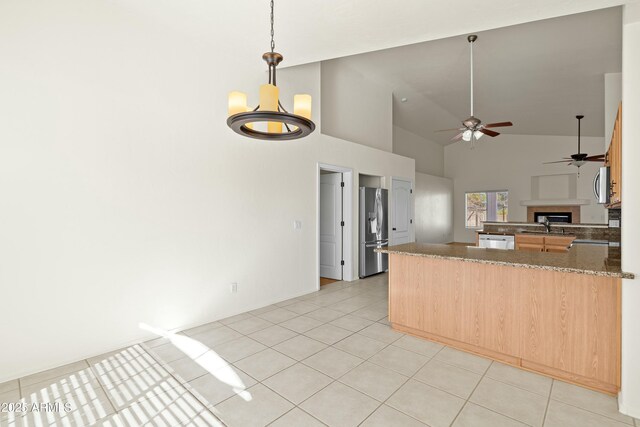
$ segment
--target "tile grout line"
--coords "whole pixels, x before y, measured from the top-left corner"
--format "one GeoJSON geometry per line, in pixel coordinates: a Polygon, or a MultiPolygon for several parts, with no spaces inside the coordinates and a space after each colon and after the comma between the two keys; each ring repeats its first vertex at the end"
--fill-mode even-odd
{"type": "MultiPolygon", "coordinates": [[[[356,332],[350,331],[335,325],[331,325],[333,326],[351,332],[351,334],[336,342],[332,344],[327,344],[307,336],[302,333],[298,333],[298,335],[303,335],[308,338],[322,343],[323,344],[327,345],[327,347],[312,354],[301,360],[296,360],[296,363],[285,368],[262,380],[263,381],[258,381],[258,384],[261,384],[282,398],[294,405],[292,409],[283,414],[275,420],[271,422],[273,423],[278,419],[283,417],[286,413],[290,412],[295,408],[299,408],[302,412],[308,413],[304,409],[300,407],[300,405],[310,399],[314,396],[333,384],[337,382],[351,389],[368,397],[374,399],[372,400],[378,401],[377,399],[373,398],[365,393],[355,389],[347,384],[345,384],[338,380],[345,376],[350,372],[360,366],[370,358],[365,359],[352,354],[343,350],[334,347],[334,345],[354,335],[364,329],[372,325],[370,325],[356,332]],[[299,363],[331,379],[331,382],[314,393],[298,404],[291,401],[274,390],[265,383],[263,382],[280,373],[294,365],[299,363]],[[317,369],[304,363],[304,361],[313,356],[325,350],[330,347],[336,350],[342,351],[348,354],[363,360],[359,363],[347,372],[346,372],[339,377],[338,378],[334,378],[327,374],[317,370],[317,369]]],[[[278,343],[273,346],[268,348],[272,349],[277,352],[286,356],[290,357],[280,352],[276,349],[272,347],[281,343],[278,343]]],[[[379,351],[381,351],[393,344],[393,342],[388,344],[379,351]]],[[[376,408],[369,416],[379,408],[384,402],[382,402],[376,408]]],[[[318,327],[331,323],[329,322],[325,322],[318,326],[318,327]]],[[[231,399],[236,396],[231,396],[223,401],[223,402],[227,400],[231,399]]],[[[347,313],[340,317],[346,317],[344,316],[349,315],[352,313],[347,313]]],[[[317,420],[317,418],[310,414],[309,415],[313,418],[317,420]]],[[[407,381],[411,378],[408,376],[407,381]]],[[[372,321],[373,324],[377,323],[372,321]]],[[[325,424],[319,420],[322,424],[325,424]]],[[[246,357],[251,357],[250,355],[246,357]]],[[[381,341],[375,340],[379,342],[381,341]]],[[[373,357],[375,355],[369,357],[373,357]]],[[[311,328],[314,329],[316,328],[311,328]]],[[[256,354],[258,353],[253,353],[256,354]]],[[[380,365],[375,365],[378,366],[380,365]]]]}
{"type": "Polygon", "coordinates": [[[456,421],[462,412],[469,402],[469,401],[479,386],[482,381],[485,377],[490,368],[493,364],[493,360],[486,369],[475,386],[471,392],[465,400],[465,401],[456,415],[450,424],[452,426],[456,421]]]}
{"type": "MultiPolygon", "coordinates": [[[[368,419],[390,399],[394,395],[413,378],[413,374],[412,376],[405,376],[408,378],[397,388],[384,400],[377,406],[375,410],[370,413],[358,426],[360,426],[368,419]]],[[[386,346],[379,351],[375,354],[371,356],[364,361],[371,363],[384,369],[387,369],[392,372],[400,374],[400,373],[392,369],[386,368],[374,363],[369,361],[372,357],[389,347],[402,338],[401,337],[386,346]]],[[[416,373],[420,370],[440,352],[444,347],[444,346],[426,360],[416,372],[416,373]]],[[[422,423],[423,422],[399,409],[392,406],[388,405],[395,410],[417,421],[422,423]]],[[[360,392],[376,400],[378,400],[370,396],[365,393],[360,392]]],[[[341,379],[348,374],[347,373],[340,377],[341,379]]],[[[403,336],[407,336],[406,334],[402,334],[403,336]]],[[[348,386],[348,384],[341,383],[348,386]]],[[[419,354],[418,352],[413,354],[419,354]]],[[[410,351],[405,349],[403,350],[410,351]]]]}
{"type": "MultiPolygon", "coordinates": [[[[491,362],[490,364],[482,375],[478,383],[474,388],[456,417],[452,423],[453,424],[466,405],[469,403],[479,406],[494,413],[510,419],[524,425],[531,426],[523,421],[514,418],[510,416],[497,411],[491,408],[489,408],[479,403],[469,401],[482,381],[485,377],[489,379],[497,381],[497,380],[487,376],[488,371],[491,367],[496,361],[489,359],[491,362]]],[[[500,381],[497,382],[501,382],[502,384],[511,385],[500,381]]],[[[516,388],[522,389],[514,386],[516,388]]]]}
{"type": "Polygon", "coordinates": [[[108,402],[109,402],[113,409],[115,414],[119,414],[121,412],[117,408],[110,395],[105,388],[105,386],[98,373],[94,368],[89,362],[88,359],[84,359],[87,364],[89,365],[89,369],[93,374],[95,376],[99,386],[107,398],[108,402]]]}
{"type": "MultiPolygon", "coordinates": [[[[515,384],[507,382],[501,379],[489,376],[487,376],[488,379],[516,388],[523,391],[543,397],[548,397],[544,394],[538,393],[525,388],[515,384]]],[[[437,359],[437,361],[453,367],[461,369],[467,372],[475,374],[480,375],[479,373],[458,365],[456,365],[445,360],[437,359]]],[[[493,363],[503,363],[492,359],[486,359],[492,362],[489,367],[490,368],[493,363]]],[[[417,378],[416,380],[428,385],[429,384],[417,378]]],[[[485,376],[489,369],[482,375],[481,380],[485,376]]],[[[517,367],[510,365],[506,365],[513,368],[518,369],[517,367]]],[[[457,349],[453,347],[445,346],[451,348],[455,350],[462,351],[457,349]]],[[[472,353],[464,353],[476,356],[476,355],[472,353]]],[[[553,382],[553,378],[548,377],[544,376],[546,378],[550,378],[553,382]]],[[[431,387],[440,388],[434,385],[431,387]]],[[[529,372],[528,370],[523,372],[529,372]]]]}
{"type": "MultiPolygon", "coordinates": [[[[120,409],[118,409],[111,398],[109,393],[107,393],[106,385],[100,378],[96,373],[94,368],[89,364],[87,359],[87,362],[94,373],[99,384],[105,393],[114,410],[114,414],[118,414],[120,416],[124,410],[132,407],[136,403],[148,400],[152,397],[157,397],[170,392],[178,389],[178,387],[173,387],[168,390],[164,390],[158,393],[153,396],[144,398],[146,396],[142,394],[137,397],[145,399],[139,400],[139,399],[134,402],[130,402],[125,406],[120,409]]],[[[148,356],[155,361],[158,367],[162,369],[171,377],[176,378],[161,364],[144,348],[142,344],[138,344],[147,356],[148,356]]],[[[190,392],[190,390],[186,387],[179,381],[177,381],[179,385],[183,387],[185,391],[190,392]]],[[[205,409],[204,409],[196,414],[196,416],[208,409],[206,405],[202,404],[205,409]]],[[[120,384],[124,384],[126,380],[123,380],[118,383],[120,384]]],[[[131,392],[131,388],[127,386],[126,388],[131,392]]],[[[143,373],[141,372],[137,374],[143,373]]],[[[200,400],[196,398],[196,400],[200,400]]],[[[201,401],[199,403],[203,403],[201,401]]]]}
{"type": "Polygon", "coordinates": [[[305,411],[297,405],[294,404],[294,407],[278,417],[274,420],[265,426],[267,427],[272,426],[274,423],[283,418],[288,414],[297,409],[308,415],[313,419],[317,421],[321,424],[325,426],[327,425],[312,415],[305,411]]]}
{"type": "MultiPolygon", "coordinates": [[[[391,397],[397,393],[397,391],[407,384],[410,380],[414,379],[415,372],[413,376],[407,376],[407,379],[396,389],[370,414],[364,421],[358,425],[360,425],[366,421],[371,415],[381,407],[387,403],[391,397]]],[[[430,357],[425,362],[416,372],[416,373],[424,367],[430,361],[434,359],[436,355],[442,351],[446,347],[444,346],[440,349],[430,357]]],[[[403,411],[390,405],[387,405],[393,409],[421,423],[422,421],[403,411]]],[[[384,348],[386,348],[392,345],[401,338],[398,339],[384,348]]],[[[398,372],[391,369],[388,369],[393,372],[398,372]]],[[[380,365],[375,364],[379,367],[380,365]]],[[[405,336],[407,334],[402,334],[405,336]]],[[[414,354],[419,354],[418,352],[414,354]]],[[[374,363],[373,361],[369,363],[374,363]]],[[[381,351],[385,349],[379,350],[381,351]]]]}
{"type": "MultiPolygon", "coordinates": [[[[257,381],[255,385],[260,384],[286,401],[291,403],[294,406],[269,424],[274,423],[278,420],[297,408],[305,414],[316,420],[318,419],[302,409],[299,405],[292,402],[268,386],[264,382],[276,375],[293,366],[300,364],[328,377],[331,381],[324,387],[315,392],[299,404],[302,404],[310,399],[333,384],[338,383],[354,391],[370,398],[374,401],[381,402],[371,396],[343,382],[342,379],[354,370],[361,366],[366,362],[371,363],[378,367],[389,370],[391,372],[398,372],[393,369],[383,366],[370,360],[376,355],[392,346],[396,348],[404,350],[417,355],[425,356],[427,355],[405,348],[401,347],[395,344],[404,336],[412,336],[393,330],[400,333],[401,337],[387,344],[377,339],[360,333],[364,330],[375,324],[380,324],[389,328],[391,326],[381,322],[386,316],[378,320],[373,320],[353,314],[362,310],[365,315],[367,310],[382,303],[384,298],[378,298],[373,291],[370,295],[360,284],[352,285],[345,282],[344,286],[323,291],[322,289],[310,292],[297,297],[291,298],[292,302],[284,306],[279,306],[275,303],[254,310],[259,310],[263,308],[273,306],[273,310],[269,310],[259,314],[254,314],[250,312],[246,312],[240,313],[234,316],[246,314],[246,318],[227,324],[219,323],[219,320],[208,323],[217,323],[221,326],[225,326],[239,334],[236,338],[221,342],[216,345],[223,346],[233,341],[245,338],[254,339],[249,335],[275,326],[279,326],[295,333],[297,335],[272,345],[265,345],[266,348],[262,350],[270,349],[293,360],[293,364],[272,374],[268,377],[260,381],[257,381]],[[329,348],[332,348],[363,360],[348,371],[336,378],[319,371],[315,368],[304,363],[304,361],[329,348]],[[280,324],[292,319],[290,319],[278,323],[259,317],[276,309],[282,309],[296,314],[295,318],[304,316],[314,320],[321,324],[304,332],[300,332],[290,329],[280,324]],[[274,347],[300,336],[322,343],[326,347],[311,354],[300,360],[289,356],[274,347]],[[340,349],[335,345],[354,336],[356,334],[386,344],[386,345],[372,355],[366,358],[353,354],[348,351],[340,349]],[[350,332],[350,334],[331,344],[328,344],[306,335],[308,331],[328,325],[350,332]],[[246,334],[237,330],[229,326],[236,323],[251,319],[261,319],[268,324],[268,326],[246,334]],[[371,323],[371,324],[356,331],[353,331],[331,323],[347,316],[351,316],[371,323]],[[357,297],[370,298],[374,301],[363,306],[347,312],[332,309],[331,306],[345,302],[344,306],[348,307],[358,305],[357,300],[347,304],[347,301],[357,297]],[[335,319],[328,321],[320,320],[307,315],[317,310],[333,310],[338,312],[342,315],[335,319]],[[320,298],[341,292],[341,291],[352,290],[339,295],[346,297],[339,300],[333,301],[328,304],[320,305],[313,301],[315,297],[320,298]],[[301,314],[287,309],[287,307],[299,303],[307,304],[318,307],[313,310],[301,314]]],[[[139,344],[143,351],[162,368],[166,370],[167,374],[171,377],[200,403],[204,406],[204,409],[198,413],[198,415],[207,410],[216,419],[225,425],[211,409],[216,407],[211,404],[202,396],[198,397],[198,390],[189,383],[210,373],[208,372],[195,378],[190,381],[185,381],[172,369],[170,364],[157,355],[143,342],[139,344]]],[[[477,374],[477,372],[472,371],[464,367],[453,364],[446,360],[436,359],[437,355],[441,353],[445,348],[454,348],[442,345],[442,347],[425,361],[416,372],[411,375],[370,413],[365,418],[359,425],[363,424],[393,396],[411,380],[421,383],[455,397],[460,398],[460,397],[438,387],[424,382],[416,377],[417,373],[429,363],[434,360],[465,371],[477,374]]],[[[490,369],[496,361],[492,361],[482,374],[478,382],[465,400],[462,406],[450,424],[454,424],[458,419],[463,410],[471,403],[492,412],[521,423],[523,422],[518,420],[470,400],[483,380],[489,379],[514,388],[534,394],[539,395],[540,394],[498,378],[491,377],[489,373],[490,369]]],[[[589,409],[556,399],[552,399],[552,391],[556,380],[552,379],[552,385],[547,397],[547,402],[542,422],[542,426],[546,424],[549,411],[550,403],[553,400],[597,416],[603,417],[609,420],[623,424],[623,422],[602,413],[594,412],[589,409]]],[[[83,360],[96,378],[100,389],[104,392],[109,402],[116,414],[120,415],[121,411],[117,410],[111,396],[107,392],[105,382],[97,374],[96,368],[90,365],[88,359],[83,360]]],[[[243,370],[235,366],[235,364],[258,353],[256,352],[232,363],[228,362],[229,365],[243,373],[243,370]]],[[[18,378],[18,390],[19,394],[23,399],[23,388],[22,379],[18,378]]],[[[408,416],[413,419],[417,419],[402,411],[392,407],[399,412],[408,416]]],[[[632,427],[635,424],[640,426],[631,416],[632,427]]],[[[219,404],[233,398],[235,395],[217,403],[219,404]]],[[[185,354],[179,360],[189,357],[185,354]]],[[[200,325],[189,329],[194,329],[205,325],[200,325]]],[[[375,290],[381,289],[376,284],[375,290]]],[[[376,309],[372,309],[371,313],[375,313],[376,309]]],[[[181,331],[180,333],[187,335],[185,331],[181,331]]],[[[245,372],[248,377],[253,378],[253,377],[245,372]]],[[[433,341],[427,340],[429,342],[440,344],[433,341]]],[[[210,331],[207,328],[203,333],[210,331]]],[[[254,340],[263,345],[261,341],[254,340]]],[[[212,347],[210,350],[215,351],[212,347]]]]}
{"type": "Polygon", "coordinates": [[[552,379],[551,388],[550,386],[549,395],[547,401],[546,408],[545,406],[545,411],[543,419],[542,426],[544,426],[546,422],[547,417],[551,399],[551,395],[553,391],[553,386],[555,382],[556,381],[552,379]]]}
{"type": "MultiPolygon", "coordinates": [[[[223,426],[227,426],[216,414],[210,409],[216,407],[207,401],[203,401],[204,396],[200,396],[200,393],[196,389],[197,395],[192,392],[193,387],[190,386],[188,382],[182,379],[179,375],[175,374],[169,365],[163,361],[156,358],[153,354],[149,353],[147,348],[143,344],[142,342],[141,346],[145,352],[154,360],[164,369],[166,370],[168,374],[176,380],[185,390],[188,393],[201,404],[202,404],[205,409],[209,411],[214,418],[222,423],[223,426]]],[[[204,411],[200,411],[199,414],[204,411]]]]}
{"type": "MultiPolygon", "coordinates": [[[[436,355],[440,353],[446,346],[442,345],[444,346],[441,348],[428,359],[424,364],[414,375],[409,377],[404,383],[389,396],[384,400],[383,405],[386,405],[389,400],[392,396],[396,394],[398,390],[408,383],[411,380],[418,381],[414,377],[416,373],[424,367],[431,360],[435,359],[436,355]]],[[[393,409],[417,421],[426,425],[426,423],[424,423],[413,416],[407,413],[400,409],[390,405],[387,405],[393,409]]],[[[425,383],[419,382],[423,384],[425,383]]]]}
{"type": "MultiPolygon", "coordinates": [[[[557,399],[550,398],[550,400],[575,408],[582,410],[591,414],[606,418],[609,420],[622,424],[633,427],[633,424],[629,424],[623,421],[617,420],[608,415],[592,411],[592,410],[570,403],[557,399]]],[[[632,418],[632,422],[635,422],[633,417],[617,412],[620,414],[627,417],[632,418]]],[[[553,379],[557,382],[558,380],[553,379]]],[[[580,385],[576,387],[581,387],[580,385]]],[[[591,389],[586,389],[589,390],[591,389]]]]}
{"type": "MultiPolygon", "coordinates": [[[[257,383],[262,385],[288,402],[295,406],[270,423],[270,425],[294,409],[297,408],[306,413],[309,413],[299,406],[336,382],[337,380],[309,366],[304,365],[315,371],[330,378],[332,381],[328,384],[315,392],[302,401],[298,404],[295,403],[283,396],[275,390],[270,387],[266,384],[262,382],[257,383]]],[[[319,421],[323,424],[326,424],[311,414],[308,414],[313,418],[319,421]]],[[[229,398],[230,400],[233,396],[229,398]]]]}

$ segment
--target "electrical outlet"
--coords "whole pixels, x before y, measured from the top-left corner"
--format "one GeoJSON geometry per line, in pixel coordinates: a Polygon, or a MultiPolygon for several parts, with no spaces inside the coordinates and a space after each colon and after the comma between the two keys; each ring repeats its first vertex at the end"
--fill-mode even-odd
{"type": "Polygon", "coordinates": [[[609,220],[609,227],[612,228],[620,228],[620,220],[609,220]]]}
{"type": "Polygon", "coordinates": [[[231,293],[237,293],[238,285],[238,283],[234,282],[233,284],[232,282],[230,289],[231,293]]]}

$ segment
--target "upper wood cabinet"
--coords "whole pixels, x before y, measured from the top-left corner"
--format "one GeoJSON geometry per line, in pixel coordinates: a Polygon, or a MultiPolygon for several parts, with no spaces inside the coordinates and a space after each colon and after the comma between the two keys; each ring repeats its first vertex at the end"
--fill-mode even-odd
{"type": "Polygon", "coordinates": [[[622,105],[620,102],[611,138],[611,142],[605,158],[605,165],[610,167],[610,203],[606,206],[609,208],[616,208],[621,206],[621,180],[622,176],[621,172],[622,162],[621,150],[622,138],[622,125],[621,121],[622,117],[622,105]]]}

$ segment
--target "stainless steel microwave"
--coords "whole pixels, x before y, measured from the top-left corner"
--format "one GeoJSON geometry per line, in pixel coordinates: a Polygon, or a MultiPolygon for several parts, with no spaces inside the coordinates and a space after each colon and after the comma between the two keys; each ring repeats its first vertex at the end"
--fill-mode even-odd
{"type": "Polygon", "coordinates": [[[607,165],[599,168],[599,172],[595,175],[593,187],[595,196],[598,204],[608,204],[610,201],[610,169],[607,165]]]}

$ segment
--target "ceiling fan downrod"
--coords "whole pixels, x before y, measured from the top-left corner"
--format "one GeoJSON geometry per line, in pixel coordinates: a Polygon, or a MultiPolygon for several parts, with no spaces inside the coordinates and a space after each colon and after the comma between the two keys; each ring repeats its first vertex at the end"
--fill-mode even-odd
{"type": "Polygon", "coordinates": [[[576,117],[578,120],[578,154],[582,153],[581,152],[581,119],[584,118],[584,115],[577,115],[576,117]]]}
{"type": "Polygon", "coordinates": [[[468,39],[470,46],[470,113],[470,117],[474,115],[474,86],[473,63],[473,43],[478,39],[477,35],[468,35],[468,39]]]}

